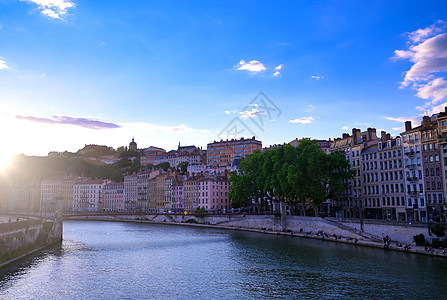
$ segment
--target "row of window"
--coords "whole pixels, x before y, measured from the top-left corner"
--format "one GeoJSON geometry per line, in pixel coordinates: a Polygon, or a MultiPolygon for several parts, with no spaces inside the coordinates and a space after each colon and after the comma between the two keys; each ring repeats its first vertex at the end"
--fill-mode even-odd
{"type": "MultiPolygon", "coordinates": [[[[388,181],[399,180],[403,180],[403,171],[399,170],[401,171],[397,171],[391,172],[393,171],[388,172],[384,172],[380,173],[380,181],[388,181]]],[[[379,178],[378,173],[367,173],[363,174],[363,181],[364,183],[375,182],[379,182],[379,178]]],[[[356,182],[354,180],[354,186],[356,186],[356,182]]],[[[420,172],[420,176],[422,177],[422,172],[420,172]]],[[[407,173],[407,178],[408,176],[408,171],[407,173]]]]}
{"type": "MultiPolygon", "coordinates": [[[[393,159],[395,160],[381,161],[380,162],[380,170],[398,168],[402,168],[402,160],[400,159],[393,159]]],[[[371,162],[363,163],[362,166],[362,170],[364,171],[369,170],[373,170],[378,169],[378,166],[377,161],[373,161],[375,162],[371,162]]],[[[355,167],[355,162],[354,165],[355,167]]]]}

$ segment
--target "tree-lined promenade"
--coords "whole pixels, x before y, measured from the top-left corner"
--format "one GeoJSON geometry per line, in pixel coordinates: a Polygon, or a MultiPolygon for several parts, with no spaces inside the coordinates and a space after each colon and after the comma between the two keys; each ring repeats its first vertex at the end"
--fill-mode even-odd
{"type": "Polygon", "coordinates": [[[354,175],[343,151],[337,151],[327,154],[322,151],[315,140],[302,139],[297,147],[290,145],[281,146],[263,152],[257,151],[242,160],[238,172],[233,172],[230,177],[231,188],[229,195],[233,208],[254,206],[262,210],[266,210],[274,203],[279,203],[284,213],[284,204],[291,206],[292,210],[302,215],[317,214],[320,205],[326,201],[342,196],[346,189],[346,183],[354,175]]]}

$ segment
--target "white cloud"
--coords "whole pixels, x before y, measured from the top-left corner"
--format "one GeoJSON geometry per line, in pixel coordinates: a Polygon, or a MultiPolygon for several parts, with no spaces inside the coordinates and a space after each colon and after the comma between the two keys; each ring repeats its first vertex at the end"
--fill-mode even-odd
{"type": "Polygon", "coordinates": [[[236,109],[234,110],[227,110],[223,111],[226,112],[224,113],[228,115],[237,113],[239,111],[236,109]]]}
{"type": "Polygon", "coordinates": [[[447,71],[447,33],[442,33],[446,27],[446,23],[440,20],[434,24],[424,29],[419,29],[409,34],[409,45],[408,50],[395,50],[393,60],[404,59],[411,61],[413,64],[409,70],[405,74],[403,82],[401,84],[401,88],[409,86],[418,91],[416,96],[426,100],[430,99],[432,105],[445,99],[447,95],[447,82],[441,77],[436,77],[435,74],[447,71]]]}
{"type": "Polygon", "coordinates": [[[324,76],[312,75],[311,78],[318,80],[322,79],[323,77],[324,79],[324,76]]]}
{"type": "Polygon", "coordinates": [[[394,121],[398,122],[403,123],[407,121],[412,121],[413,124],[418,124],[416,123],[420,122],[420,117],[391,117],[383,116],[382,118],[386,119],[387,120],[394,121]]]}
{"type": "Polygon", "coordinates": [[[308,104],[306,108],[305,107],[304,112],[307,112],[305,113],[313,111],[315,108],[315,106],[311,104],[308,104]]]}
{"type": "Polygon", "coordinates": [[[424,29],[419,29],[415,31],[408,34],[411,43],[418,43],[424,41],[428,38],[436,34],[437,33],[442,32],[442,27],[445,27],[446,24],[447,23],[441,20],[438,20],[438,21],[428,27],[424,29]],[[435,26],[439,25],[441,26],[441,28],[435,26]]]}
{"type": "Polygon", "coordinates": [[[351,129],[348,127],[350,126],[344,126],[340,129],[347,130],[351,129]]]}
{"type": "Polygon", "coordinates": [[[70,0],[20,0],[26,2],[31,2],[37,4],[42,13],[43,14],[55,19],[62,19],[61,16],[67,13],[67,9],[74,7],[76,5],[70,0]]]}
{"type": "Polygon", "coordinates": [[[275,68],[276,71],[275,72],[273,75],[274,77],[278,77],[280,74],[280,70],[282,69],[283,65],[284,64],[281,64],[276,67],[275,68]]]}
{"type": "Polygon", "coordinates": [[[405,127],[392,127],[393,132],[394,131],[398,131],[401,132],[405,130],[405,127]]]}
{"type": "Polygon", "coordinates": [[[312,123],[315,119],[316,118],[311,116],[309,117],[303,117],[288,121],[290,122],[288,123],[298,123],[303,125],[306,124],[312,123]]]}
{"type": "Polygon", "coordinates": [[[427,107],[426,110],[426,114],[429,115],[430,115],[445,111],[445,107],[447,106],[447,102],[445,102],[443,103],[438,105],[430,108],[427,107]]]}
{"type": "Polygon", "coordinates": [[[418,91],[417,96],[423,99],[428,99],[433,98],[432,103],[434,104],[446,98],[447,94],[447,81],[446,81],[442,78],[436,78],[426,83],[428,84],[423,85],[417,89],[418,91]]]}
{"type": "Polygon", "coordinates": [[[263,115],[266,113],[263,111],[259,111],[257,107],[257,105],[254,106],[256,107],[250,110],[246,111],[244,111],[240,112],[242,120],[243,119],[253,118],[257,116],[263,115]]]}
{"type": "Polygon", "coordinates": [[[0,57],[0,70],[5,69],[9,69],[9,68],[6,63],[3,59],[4,58],[0,57]]]}
{"type": "Polygon", "coordinates": [[[238,70],[246,70],[252,72],[258,72],[266,70],[265,66],[260,62],[256,60],[253,60],[249,62],[248,63],[243,60],[242,60],[235,66],[237,69],[238,70]]]}

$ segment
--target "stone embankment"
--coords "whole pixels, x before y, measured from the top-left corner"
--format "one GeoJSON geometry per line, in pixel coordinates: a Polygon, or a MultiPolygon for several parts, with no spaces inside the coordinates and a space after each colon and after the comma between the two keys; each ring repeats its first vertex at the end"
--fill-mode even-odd
{"type": "Polygon", "coordinates": [[[429,242],[434,236],[429,236],[426,224],[414,224],[403,222],[390,222],[370,220],[345,220],[334,218],[304,217],[298,216],[287,216],[283,221],[279,215],[261,215],[227,214],[218,215],[194,214],[185,215],[181,214],[141,214],[135,215],[127,214],[103,215],[99,214],[87,216],[72,216],[65,219],[77,219],[144,222],[196,226],[200,226],[267,233],[318,239],[386,249],[447,257],[443,250],[435,249],[429,249],[413,245],[413,235],[423,234],[429,242]],[[386,244],[383,239],[387,240],[386,244]]]}
{"type": "Polygon", "coordinates": [[[8,222],[0,222],[0,268],[47,247],[56,243],[60,243],[62,240],[62,218],[48,219],[35,217],[33,218],[21,218],[14,216],[3,216],[2,220],[8,219],[8,222]]]}

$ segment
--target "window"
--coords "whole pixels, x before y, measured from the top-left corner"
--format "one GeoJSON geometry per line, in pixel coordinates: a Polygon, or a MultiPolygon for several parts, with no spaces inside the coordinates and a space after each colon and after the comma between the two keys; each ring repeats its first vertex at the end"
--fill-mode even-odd
{"type": "Polygon", "coordinates": [[[439,162],[439,155],[436,154],[435,157],[435,162],[439,162]]]}

